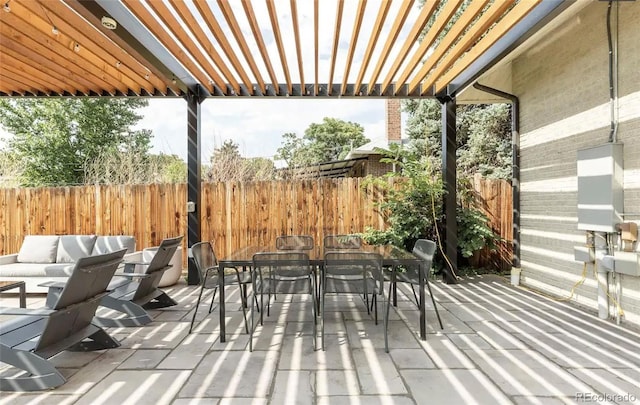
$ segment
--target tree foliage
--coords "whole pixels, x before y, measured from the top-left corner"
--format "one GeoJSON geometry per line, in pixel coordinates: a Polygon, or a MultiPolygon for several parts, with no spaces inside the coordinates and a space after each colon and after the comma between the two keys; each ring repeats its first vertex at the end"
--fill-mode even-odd
{"type": "MultiPolygon", "coordinates": [[[[483,105],[459,105],[456,112],[457,146],[458,150],[457,154],[459,175],[463,177],[479,173],[486,177],[509,179],[511,175],[511,138],[510,115],[511,110],[509,104],[487,104],[483,105]]],[[[413,99],[404,101],[403,108],[408,113],[406,133],[411,140],[411,147],[414,153],[425,154],[435,168],[441,160],[441,104],[436,100],[421,100],[413,99]]]]}
{"type": "Polygon", "coordinates": [[[148,130],[135,130],[130,129],[142,118],[135,110],[148,104],[147,100],[132,98],[52,98],[48,99],[0,99],[0,124],[13,135],[6,141],[9,151],[19,158],[23,165],[20,182],[23,186],[65,185],[84,184],[85,165],[90,164],[109,155],[125,151],[138,154],[139,159],[144,159],[149,149],[151,134],[148,130]]]}
{"type": "Polygon", "coordinates": [[[84,180],[86,184],[106,184],[110,185],[121,184],[179,183],[187,182],[187,167],[185,162],[176,155],[168,155],[164,154],[152,155],[142,159],[136,151],[120,151],[114,152],[108,151],[98,158],[84,165],[84,180]]]}
{"type": "Polygon", "coordinates": [[[369,141],[364,135],[364,129],[360,124],[333,118],[325,117],[322,123],[312,123],[305,131],[304,135],[301,139],[294,133],[284,133],[282,147],[278,148],[276,158],[285,160],[290,168],[335,160],[344,159],[350,150],[363,145],[369,141]]]}
{"type": "Polygon", "coordinates": [[[231,181],[250,181],[269,180],[275,178],[275,166],[272,160],[264,158],[246,158],[242,157],[239,149],[239,145],[231,140],[225,140],[222,145],[214,150],[210,160],[210,165],[206,171],[205,175],[207,180],[212,182],[231,181]]]}

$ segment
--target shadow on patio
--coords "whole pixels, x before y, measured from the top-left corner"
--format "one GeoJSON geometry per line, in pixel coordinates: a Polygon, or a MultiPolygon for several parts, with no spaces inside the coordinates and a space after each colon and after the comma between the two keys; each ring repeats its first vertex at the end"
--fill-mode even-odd
{"type": "MultiPolygon", "coordinates": [[[[194,333],[187,333],[198,291],[194,286],[178,285],[166,290],[180,305],[168,309],[151,311],[155,321],[145,327],[108,329],[122,344],[121,348],[91,353],[64,352],[51,360],[70,380],[58,389],[37,393],[2,393],[0,404],[284,404],[416,404],[577,403],[582,402],[637,403],[640,396],[640,332],[612,324],[570,304],[560,303],[511,286],[499,277],[479,277],[456,285],[432,284],[440,308],[445,331],[439,331],[432,306],[427,311],[428,332],[427,341],[419,341],[418,310],[410,300],[411,292],[400,286],[398,308],[390,313],[389,335],[390,353],[385,353],[382,321],[376,326],[359,297],[330,295],[326,307],[326,351],[313,351],[312,332],[308,297],[279,295],[262,327],[257,327],[253,354],[248,351],[248,336],[244,331],[238,289],[227,287],[227,343],[219,343],[217,309],[208,315],[208,297],[203,298],[194,333]]],[[[1,306],[17,306],[17,297],[0,299],[1,306]]],[[[30,297],[28,305],[37,307],[44,303],[41,297],[30,297]]]]}

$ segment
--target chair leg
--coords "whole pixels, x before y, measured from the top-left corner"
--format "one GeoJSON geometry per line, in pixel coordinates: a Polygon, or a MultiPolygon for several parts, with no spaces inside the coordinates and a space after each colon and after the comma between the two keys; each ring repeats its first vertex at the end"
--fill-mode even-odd
{"type": "Polygon", "coordinates": [[[432,291],[430,287],[430,284],[427,278],[426,280],[426,284],[432,301],[436,314],[441,330],[445,329],[443,327],[443,326],[439,313],[432,291]]]}
{"type": "MultiPolygon", "coordinates": [[[[250,313],[251,313],[250,319],[251,318],[249,333],[249,347],[251,353],[253,350],[253,333],[255,328],[254,315],[254,310],[256,306],[255,304],[255,300],[252,300],[252,304],[250,313]]],[[[252,292],[255,298],[256,292],[255,287],[255,283],[254,281],[253,288],[253,292],[252,292]]]]}
{"type": "Polygon", "coordinates": [[[311,285],[312,305],[313,328],[313,339],[314,351],[317,350],[317,326],[316,305],[316,301],[317,301],[315,292],[316,290],[315,281],[315,277],[310,280],[311,285]]]}
{"type": "Polygon", "coordinates": [[[240,279],[238,279],[238,282],[240,286],[241,292],[243,296],[243,302],[244,308],[248,308],[247,293],[248,286],[245,284],[243,285],[240,281],[240,279]]]}
{"type": "MultiPolygon", "coordinates": [[[[365,303],[367,310],[367,314],[370,315],[371,311],[370,312],[369,301],[369,296],[365,285],[365,294],[364,292],[365,299],[365,303]]],[[[371,307],[373,307],[373,301],[371,304],[371,307]]]]}
{"type": "MultiPolygon", "coordinates": [[[[391,305],[391,301],[388,296],[386,302],[386,307],[384,323],[385,332],[384,330],[385,338],[385,350],[388,354],[389,351],[388,346],[388,332],[389,314],[389,310],[391,305]]],[[[392,291],[392,287],[395,283],[396,284],[394,279],[394,283],[390,283],[389,290],[389,295],[391,295],[392,291]]],[[[384,295],[384,288],[383,290],[382,289],[384,295]]]]}
{"type": "Polygon", "coordinates": [[[34,353],[14,349],[0,343],[0,358],[2,358],[2,362],[13,366],[28,373],[24,376],[13,378],[0,377],[0,390],[5,391],[40,391],[46,389],[58,387],[67,381],[64,377],[50,362],[34,353]]]}
{"type": "Polygon", "coordinates": [[[378,311],[377,298],[377,294],[372,294],[372,305],[374,305],[374,317],[375,325],[378,325],[378,311]]]}
{"type": "Polygon", "coordinates": [[[209,309],[209,313],[211,313],[213,308],[214,301],[217,291],[218,287],[217,287],[213,289],[212,298],[211,296],[211,301],[209,309]]]}
{"type": "MultiPolygon", "coordinates": [[[[194,313],[192,318],[190,327],[189,331],[189,335],[192,331],[195,320],[200,301],[204,290],[204,286],[202,286],[200,292],[194,309],[194,313]]],[[[215,293],[216,289],[215,291],[214,289],[214,295],[215,293]]],[[[213,298],[212,301],[213,303],[213,298]]]]}
{"type": "Polygon", "coordinates": [[[325,292],[326,285],[325,287],[326,281],[321,287],[320,302],[321,312],[320,316],[321,320],[320,319],[321,325],[321,347],[324,352],[325,350],[325,338],[324,334],[325,322],[325,292]]]}
{"type": "Polygon", "coordinates": [[[150,323],[152,319],[146,310],[142,307],[130,301],[117,299],[108,295],[102,298],[100,305],[127,315],[126,317],[117,319],[104,317],[94,317],[94,323],[102,327],[130,327],[141,326],[150,323]]]}
{"type": "Polygon", "coordinates": [[[66,350],[73,351],[82,351],[82,352],[99,350],[111,348],[115,348],[120,347],[120,343],[106,332],[102,328],[95,325],[90,326],[95,329],[94,333],[87,337],[87,340],[77,343],[66,350]]]}
{"type": "Polygon", "coordinates": [[[146,309],[152,309],[163,308],[171,306],[175,306],[179,304],[170,297],[163,291],[159,289],[155,290],[160,293],[155,299],[143,305],[142,306],[146,309]]]}
{"type": "Polygon", "coordinates": [[[411,285],[411,287],[414,297],[415,301],[417,306],[420,307],[420,304],[419,299],[416,292],[413,284],[409,284],[411,285]]]}
{"type": "Polygon", "coordinates": [[[243,293],[243,286],[240,280],[239,276],[238,275],[237,281],[240,289],[241,299],[241,305],[243,313],[243,317],[245,325],[245,329],[247,334],[249,333],[249,329],[247,320],[246,311],[248,306],[247,302],[246,291],[246,285],[243,293]]]}

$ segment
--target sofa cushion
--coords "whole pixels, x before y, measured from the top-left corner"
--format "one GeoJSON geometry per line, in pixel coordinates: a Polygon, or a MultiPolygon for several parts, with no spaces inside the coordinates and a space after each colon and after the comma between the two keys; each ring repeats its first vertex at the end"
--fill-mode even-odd
{"type": "Polygon", "coordinates": [[[46,275],[45,270],[46,265],[35,263],[12,263],[10,264],[5,264],[0,267],[0,275],[3,277],[15,277],[20,278],[39,277],[43,277],[46,275]]]}
{"type": "Polygon", "coordinates": [[[27,235],[25,237],[17,257],[17,261],[23,263],[54,263],[56,258],[58,243],[60,237],[56,235],[27,235]]]}
{"type": "Polygon", "coordinates": [[[124,248],[128,249],[126,253],[131,253],[135,252],[135,239],[133,236],[120,235],[116,236],[98,236],[91,255],[96,255],[110,253],[124,248]]]}
{"type": "Polygon", "coordinates": [[[51,264],[43,266],[44,268],[44,272],[46,277],[70,277],[75,267],[75,263],[54,263],[56,264],[51,264]]]}
{"type": "Polygon", "coordinates": [[[60,237],[57,250],[56,263],[71,263],[75,262],[80,258],[90,256],[92,252],[97,236],[95,235],[65,235],[60,237]]]}

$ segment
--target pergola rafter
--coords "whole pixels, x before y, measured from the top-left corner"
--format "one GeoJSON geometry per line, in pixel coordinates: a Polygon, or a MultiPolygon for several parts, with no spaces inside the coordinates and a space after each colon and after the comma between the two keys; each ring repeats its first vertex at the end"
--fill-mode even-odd
{"type": "Polygon", "coordinates": [[[293,0],[286,2],[245,0],[235,3],[228,0],[205,1],[163,0],[8,0],[9,11],[0,12],[0,30],[4,72],[0,82],[3,95],[45,94],[50,95],[147,95],[184,96],[188,89],[204,96],[264,97],[269,96],[334,97],[419,97],[451,94],[460,89],[457,85],[494,63],[480,56],[489,54],[498,43],[511,42],[533,33],[535,24],[520,24],[526,20],[541,21],[569,5],[572,1],[555,0],[497,1],[427,0],[420,10],[415,0],[360,0],[356,3],[335,0],[304,2],[293,0]],[[117,26],[112,31],[101,24],[102,17],[114,18],[117,26]],[[305,70],[308,75],[313,66],[313,86],[306,87],[305,70]],[[312,21],[312,32],[307,31],[303,21],[312,21]],[[348,80],[357,69],[356,81],[348,80]],[[348,27],[351,35],[341,32],[348,27]],[[304,55],[314,55],[307,61],[304,55]]]}

